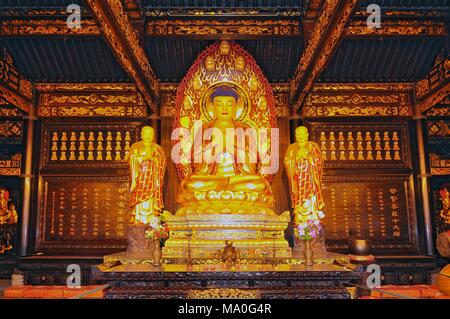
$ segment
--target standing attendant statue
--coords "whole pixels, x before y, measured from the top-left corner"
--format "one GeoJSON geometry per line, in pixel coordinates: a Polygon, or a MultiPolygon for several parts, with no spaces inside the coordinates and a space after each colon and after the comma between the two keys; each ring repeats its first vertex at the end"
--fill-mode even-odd
{"type": "Polygon", "coordinates": [[[295,134],[296,142],[292,144],[288,147],[284,161],[286,170],[289,180],[292,204],[294,208],[294,222],[299,223],[312,214],[316,214],[320,217],[324,216],[322,210],[324,206],[322,194],[322,187],[321,183],[323,168],[323,160],[319,145],[314,142],[308,141],[309,134],[306,127],[301,126],[296,129],[295,134]]]}
{"type": "Polygon", "coordinates": [[[301,241],[297,241],[295,246],[299,246],[302,241],[305,245],[305,255],[309,255],[307,259],[307,265],[312,265],[312,248],[311,244],[312,240],[318,239],[320,243],[320,254],[326,253],[325,243],[323,237],[323,228],[319,220],[325,216],[322,211],[324,204],[322,193],[322,186],[323,158],[318,144],[308,140],[309,136],[307,128],[302,125],[296,129],[295,134],[296,142],[292,144],[288,147],[284,161],[285,167],[289,181],[291,198],[293,209],[294,232],[301,241]]]}
{"type": "Polygon", "coordinates": [[[141,141],[134,143],[131,147],[129,155],[130,181],[130,207],[132,211],[132,224],[141,224],[148,225],[152,221],[152,217],[156,216],[163,208],[163,201],[162,190],[164,177],[166,166],[166,160],[164,150],[162,147],[154,142],[154,131],[152,127],[148,126],[143,126],[141,133],[141,141]]]}

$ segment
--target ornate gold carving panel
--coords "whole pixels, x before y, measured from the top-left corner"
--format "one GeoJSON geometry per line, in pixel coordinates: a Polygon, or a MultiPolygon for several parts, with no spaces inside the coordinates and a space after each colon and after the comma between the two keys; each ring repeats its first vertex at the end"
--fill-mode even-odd
{"type": "Polygon", "coordinates": [[[423,35],[432,36],[444,36],[448,35],[445,23],[439,21],[427,20],[410,20],[388,21],[382,21],[382,28],[368,28],[366,19],[359,21],[352,21],[346,29],[345,34],[347,36],[370,36],[374,35],[385,36],[425,36],[423,35]]]}
{"type": "Polygon", "coordinates": [[[23,122],[21,121],[13,121],[7,120],[5,121],[1,121],[0,124],[0,141],[5,138],[9,138],[11,137],[18,138],[22,138],[23,134],[23,122]]]}
{"type": "Polygon", "coordinates": [[[141,95],[133,90],[119,92],[120,86],[111,85],[110,87],[100,85],[96,87],[92,85],[82,84],[77,85],[54,86],[48,85],[42,85],[38,87],[41,89],[47,89],[58,90],[50,92],[44,91],[39,95],[39,115],[43,117],[107,117],[144,117],[146,114],[146,107],[143,99],[141,95]]]}
{"type": "Polygon", "coordinates": [[[155,36],[180,35],[184,36],[189,35],[241,35],[262,36],[266,35],[289,36],[297,36],[301,35],[300,24],[298,20],[250,20],[246,19],[244,20],[159,20],[152,20],[147,22],[146,29],[146,34],[155,36]]]}
{"type": "Polygon", "coordinates": [[[302,111],[303,117],[334,117],[367,116],[409,116],[411,103],[408,89],[412,89],[411,85],[403,84],[383,84],[379,83],[363,84],[334,84],[317,84],[308,95],[302,111]]]}
{"type": "Polygon", "coordinates": [[[16,20],[5,20],[0,23],[0,35],[5,36],[22,36],[45,35],[84,35],[96,36],[100,35],[100,31],[96,22],[85,18],[81,19],[81,28],[68,28],[66,19],[57,20],[53,19],[27,20],[18,19],[16,20]]]}
{"type": "Polygon", "coordinates": [[[429,156],[430,160],[431,172],[432,175],[450,175],[450,159],[448,158],[441,158],[441,155],[436,153],[430,153],[429,156]]]}
{"type": "Polygon", "coordinates": [[[432,107],[439,103],[450,95],[450,59],[438,57],[435,65],[427,76],[415,83],[415,90],[416,98],[418,102],[417,106],[421,112],[425,112],[432,107]]]}
{"type": "Polygon", "coordinates": [[[19,153],[12,155],[10,159],[2,160],[0,160],[0,175],[9,176],[17,176],[21,175],[21,171],[22,155],[19,153]]]}

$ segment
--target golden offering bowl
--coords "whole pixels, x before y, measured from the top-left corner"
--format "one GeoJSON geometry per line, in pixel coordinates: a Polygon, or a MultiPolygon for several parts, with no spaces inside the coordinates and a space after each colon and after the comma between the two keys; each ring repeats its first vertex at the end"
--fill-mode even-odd
{"type": "Polygon", "coordinates": [[[372,246],[370,240],[362,239],[352,239],[348,241],[348,246],[350,250],[351,254],[353,254],[359,256],[365,256],[369,255],[372,249],[372,246]]]}

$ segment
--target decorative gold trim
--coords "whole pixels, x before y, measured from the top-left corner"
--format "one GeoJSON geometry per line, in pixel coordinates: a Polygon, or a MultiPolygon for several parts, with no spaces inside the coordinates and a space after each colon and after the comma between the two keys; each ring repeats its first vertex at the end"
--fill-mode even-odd
{"type": "Polygon", "coordinates": [[[21,137],[22,137],[23,133],[23,122],[21,121],[15,121],[8,120],[4,121],[0,121],[0,138],[21,137]]]}
{"type": "Polygon", "coordinates": [[[432,120],[427,120],[426,122],[428,137],[450,137],[450,121],[448,120],[438,120],[430,121],[432,120]]]}
{"type": "Polygon", "coordinates": [[[299,22],[295,20],[247,20],[229,20],[225,21],[217,20],[156,20],[148,21],[146,25],[146,34],[155,36],[168,35],[176,36],[197,35],[219,36],[222,35],[241,35],[262,36],[266,35],[287,36],[301,36],[301,31],[299,22]]]}
{"type": "Polygon", "coordinates": [[[410,109],[411,104],[410,95],[413,85],[400,83],[396,84],[376,83],[328,83],[314,85],[307,97],[301,114],[306,117],[326,117],[349,116],[408,116],[411,114],[410,109]]]}
{"type": "Polygon", "coordinates": [[[450,159],[442,159],[439,154],[431,153],[429,154],[431,173],[433,175],[450,175],[450,159]]]}
{"type": "Polygon", "coordinates": [[[188,294],[188,298],[193,299],[259,299],[261,298],[259,290],[248,290],[233,288],[209,288],[211,289],[199,290],[190,290],[188,294]]]}
{"type": "Polygon", "coordinates": [[[44,117],[71,117],[75,116],[86,117],[94,116],[117,117],[142,117],[146,115],[146,107],[142,95],[136,89],[135,85],[128,83],[60,83],[56,84],[50,83],[41,83],[36,85],[36,88],[39,93],[39,116],[44,117]]]}
{"type": "Polygon", "coordinates": [[[21,173],[21,169],[22,155],[19,153],[15,154],[13,154],[10,159],[4,160],[0,160],[0,176],[19,176],[21,173]]]}
{"type": "Polygon", "coordinates": [[[50,19],[30,20],[16,19],[18,20],[5,20],[0,23],[0,35],[5,36],[43,35],[81,35],[85,36],[88,35],[97,36],[101,34],[98,26],[94,20],[84,19],[81,20],[81,28],[68,28],[66,20],[63,19],[59,20],[50,19]]]}
{"type": "Polygon", "coordinates": [[[43,92],[66,91],[73,91],[77,92],[82,91],[130,91],[136,92],[136,88],[134,84],[128,83],[36,83],[35,86],[36,90],[40,93],[43,92]]]}
{"type": "Polygon", "coordinates": [[[146,10],[145,15],[149,17],[182,17],[186,18],[199,17],[243,17],[247,16],[252,17],[301,17],[302,13],[301,9],[294,9],[248,8],[184,8],[172,9],[150,8],[146,10]]]}
{"type": "Polygon", "coordinates": [[[322,92],[351,91],[393,91],[397,92],[401,91],[408,92],[413,90],[414,84],[412,83],[317,83],[312,87],[312,92],[316,92],[320,91],[322,92]]]}
{"type": "Polygon", "coordinates": [[[367,25],[367,21],[359,21],[352,21],[345,31],[345,36],[371,36],[375,35],[380,36],[421,36],[425,35],[430,36],[444,36],[448,35],[445,23],[440,21],[424,20],[411,20],[389,21],[383,21],[381,28],[369,28],[367,25]]]}

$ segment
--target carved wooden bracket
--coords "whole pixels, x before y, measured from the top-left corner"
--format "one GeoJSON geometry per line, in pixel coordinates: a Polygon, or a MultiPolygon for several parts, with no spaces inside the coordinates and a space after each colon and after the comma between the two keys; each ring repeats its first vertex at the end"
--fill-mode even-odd
{"type": "Polygon", "coordinates": [[[121,64],[133,80],[134,80],[146,103],[155,112],[157,108],[159,96],[159,84],[157,78],[141,45],[138,34],[131,21],[124,6],[121,1],[111,0],[88,0],[87,2],[94,16],[100,25],[103,35],[121,64]]]}
{"type": "Polygon", "coordinates": [[[344,33],[346,24],[350,16],[358,1],[356,0],[347,0],[343,1],[325,1],[322,11],[315,25],[303,54],[300,60],[294,76],[291,82],[290,94],[294,107],[294,111],[297,111],[303,103],[316,78],[328,62],[344,33]]]}
{"type": "Polygon", "coordinates": [[[21,75],[15,67],[14,67],[12,58],[6,50],[4,50],[4,55],[0,59],[0,98],[2,98],[8,102],[24,111],[24,112],[29,113],[33,106],[33,96],[34,87],[32,82],[21,75]]]}
{"type": "Polygon", "coordinates": [[[438,59],[429,74],[424,78],[415,83],[415,88],[416,106],[421,113],[425,112],[443,100],[450,95],[450,57],[438,59]]]}

